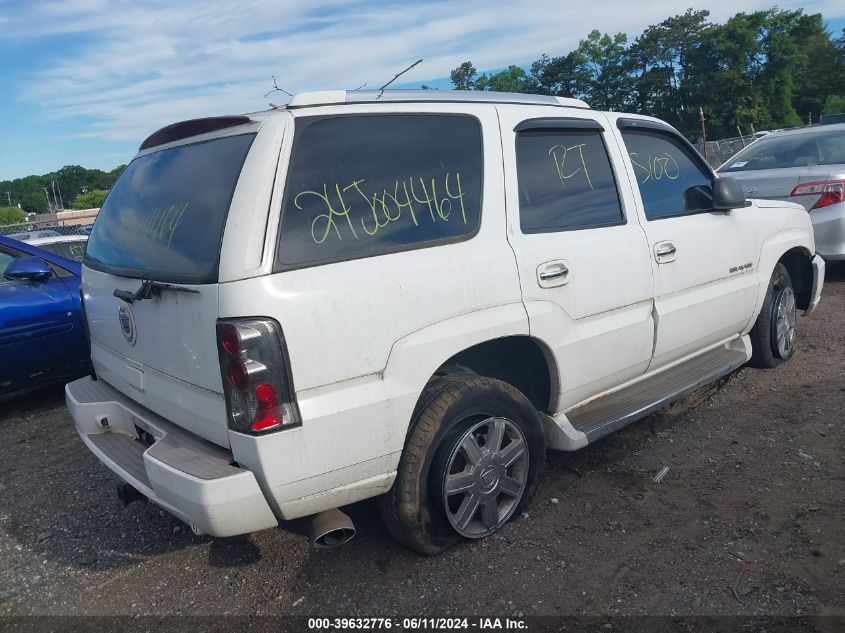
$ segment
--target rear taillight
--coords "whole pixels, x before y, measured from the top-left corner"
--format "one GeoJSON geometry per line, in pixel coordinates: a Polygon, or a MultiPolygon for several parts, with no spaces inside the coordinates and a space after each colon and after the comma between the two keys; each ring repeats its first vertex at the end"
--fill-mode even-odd
{"type": "Polygon", "coordinates": [[[795,196],[816,195],[820,197],[811,208],[811,210],[825,207],[845,201],[845,180],[833,180],[831,181],[821,181],[798,184],[792,191],[790,195],[795,196]]]}
{"type": "Polygon", "coordinates": [[[218,350],[229,419],[229,426],[232,430],[245,433],[263,433],[300,425],[300,419],[293,395],[288,366],[286,362],[284,342],[279,325],[271,319],[255,318],[251,319],[221,320],[217,325],[218,350]]]}

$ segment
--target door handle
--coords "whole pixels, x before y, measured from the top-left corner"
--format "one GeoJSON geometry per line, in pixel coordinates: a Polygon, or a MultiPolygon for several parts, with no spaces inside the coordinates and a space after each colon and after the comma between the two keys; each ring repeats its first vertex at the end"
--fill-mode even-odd
{"type": "Polygon", "coordinates": [[[537,268],[537,283],[542,288],[552,288],[564,285],[570,283],[570,270],[567,260],[552,260],[540,264],[537,268]]]}
{"type": "Polygon", "coordinates": [[[551,280],[567,276],[569,273],[569,269],[562,265],[556,269],[541,271],[539,274],[539,278],[544,281],[551,280]]]}
{"type": "Polygon", "coordinates": [[[655,260],[659,263],[668,263],[674,261],[676,258],[677,249],[671,241],[663,241],[654,245],[655,260]]]}

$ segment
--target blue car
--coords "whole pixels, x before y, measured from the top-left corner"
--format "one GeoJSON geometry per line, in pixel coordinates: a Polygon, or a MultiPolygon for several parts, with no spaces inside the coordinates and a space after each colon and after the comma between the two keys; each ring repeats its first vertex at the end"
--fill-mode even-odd
{"type": "Polygon", "coordinates": [[[83,319],[79,290],[81,267],[80,263],[20,241],[0,236],[0,395],[83,374],[90,370],[90,353],[83,319]]]}

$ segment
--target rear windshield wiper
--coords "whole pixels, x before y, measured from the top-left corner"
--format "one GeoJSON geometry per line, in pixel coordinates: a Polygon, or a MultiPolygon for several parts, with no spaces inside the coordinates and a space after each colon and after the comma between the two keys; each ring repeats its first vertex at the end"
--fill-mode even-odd
{"type": "Polygon", "coordinates": [[[158,296],[162,290],[169,290],[188,293],[199,294],[198,290],[182,286],[151,280],[144,280],[142,284],[135,293],[125,290],[115,289],[113,293],[114,296],[130,304],[136,301],[153,298],[158,296]]]}

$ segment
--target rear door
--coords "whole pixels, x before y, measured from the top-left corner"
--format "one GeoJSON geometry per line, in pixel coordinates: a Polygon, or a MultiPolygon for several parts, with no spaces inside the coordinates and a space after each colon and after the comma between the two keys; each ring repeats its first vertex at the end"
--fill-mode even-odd
{"type": "Polygon", "coordinates": [[[637,218],[632,196],[618,152],[608,152],[614,141],[606,132],[607,120],[576,109],[562,116],[560,107],[541,110],[501,107],[500,116],[506,178],[508,226],[508,238],[516,255],[524,303],[528,312],[531,334],[550,344],[560,372],[559,410],[643,374],[651,359],[654,327],[652,320],[652,276],[646,239],[637,218]]]}
{"type": "Polygon", "coordinates": [[[254,126],[230,129],[225,136],[210,138],[204,136],[144,152],[134,159],[114,185],[98,216],[87,245],[82,285],[91,338],[92,359],[97,375],[130,397],[169,420],[219,444],[228,446],[227,421],[216,344],[216,321],[218,314],[218,275],[221,240],[238,180],[256,135],[254,126]],[[137,292],[146,278],[176,287],[152,292],[146,297],[127,301],[126,295],[137,292]]]}

